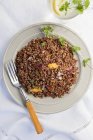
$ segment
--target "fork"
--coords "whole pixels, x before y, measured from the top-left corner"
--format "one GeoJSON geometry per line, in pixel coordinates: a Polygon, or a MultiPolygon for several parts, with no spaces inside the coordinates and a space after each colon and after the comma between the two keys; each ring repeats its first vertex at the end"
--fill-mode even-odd
{"type": "Polygon", "coordinates": [[[10,60],[6,65],[6,69],[11,82],[13,85],[14,86],[19,89],[22,96],[24,97],[26,106],[28,110],[33,123],[36,130],[37,134],[39,134],[43,132],[43,129],[39,121],[35,111],[30,100],[26,94],[24,90],[19,82],[18,78],[16,74],[16,67],[14,62],[12,61],[14,60],[10,60]]]}

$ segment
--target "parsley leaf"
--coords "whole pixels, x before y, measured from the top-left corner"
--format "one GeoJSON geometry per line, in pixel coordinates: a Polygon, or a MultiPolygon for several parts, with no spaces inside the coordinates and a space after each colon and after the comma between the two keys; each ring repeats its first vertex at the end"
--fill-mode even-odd
{"type": "Polygon", "coordinates": [[[76,52],[81,50],[82,49],[78,46],[74,46],[71,48],[73,52],[76,52]]]}
{"type": "Polygon", "coordinates": [[[86,66],[91,59],[89,58],[85,58],[87,59],[83,59],[82,63],[85,68],[86,66]]]}
{"type": "Polygon", "coordinates": [[[46,44],[46,42],[42,42],[41,45],[43,48],[46,44]]]}
{"type": "Polygon", "coordinates": [[[67,1],[58,9],[61,11],[66,11],[66,15],[67,13],[67,12],[70,7],[70,3],[67,1]]]}
{"type": "Polygon", "coordinates": [[[41,31],[46,35],[44,36],[49,37],[53,31],[53,30],[52,26],[48,25],[43,27],[42,26],[41,31]]]}
{"type": "Polygon", "coordinates": [[[65,41],[64,37],[59,37],[59,41],[62,46],[64,45],[65,41]]]}
{"type": "Polygon", "coordinates": [[[84,6],[85,4],[85,9],[87,9],[90,3],[90,1],[89,0],[85,0],[84,6]]]}

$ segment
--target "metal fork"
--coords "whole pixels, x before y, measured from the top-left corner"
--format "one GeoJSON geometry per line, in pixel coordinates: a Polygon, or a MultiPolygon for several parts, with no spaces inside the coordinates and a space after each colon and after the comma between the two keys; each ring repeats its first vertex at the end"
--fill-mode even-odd
{"type": "Polygon", "coordinates": [[[20,92],[23,97],[24,97],[27,109],[28,109],[29,113],[34,125],[37,132],[39,134],[43,132],[43,129],[39,121],[35,111],[34,110],[34,109],[31,102],[30,101],[24,90],[19,82],[18,78],[16,74],[16,67],[14,62],[12,61],[14,60],[10,60],[6,65],[7,72],[11,82],[13,85],[14,86],[19,89],[20,92]]]}

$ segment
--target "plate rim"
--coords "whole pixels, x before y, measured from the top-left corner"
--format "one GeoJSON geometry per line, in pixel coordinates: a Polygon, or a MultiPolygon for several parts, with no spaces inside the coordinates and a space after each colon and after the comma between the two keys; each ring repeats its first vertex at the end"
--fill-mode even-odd
{"type": "MultiPolygon", "coordinates": [[[[77,33],[72,29],[69,27],[68,27],[65,25],[59,23],[53,22],[39,22],[34,24],[33,24],[25,27],[20,30],[14,35],[13,35],[8,44],[8,46],[5,50],[3,57],[3,66],[2,64],[3,68],[3,77],[5,86],[11,97],[17,104],[23,107],[24,106],[15,96],[15,99],[12,93],[11,95],[11,92],[5,80],[4,72],[5,70],[5,63],[4,65],[5,56],[7,52],[7,51],[9,48],[11,44],[18,34],[19,36],[20,34],[20,33],[24,32],[24,31],[33,27],[41,25],[45,25],[49,24],[59,26],[65,28],[73,33],[77,36],[78,36],[78,37],[82,42],[86,48],[87,51],[91,59],[90,65],[92,66],[92,64],[93,64],[91,55],[86,44],[83,40],[82,37],[79,37],[78,33],[77,33]]],[[[65,109],[59,110],[61,111],[56,111],[51,113],[45,112],[41,112],[37,111],[38,113],[45,114],[52,114],[65,111],[73,106],[79,101],[80,101],[87,92],[87,91],[89,88],[90,84],[92,80],[93,74],[92,70],[91,70],[89,82],[87,86],[84,91],[84,92],[79,98],[74,101],[76,102],[74,102],[65,109]]]]}

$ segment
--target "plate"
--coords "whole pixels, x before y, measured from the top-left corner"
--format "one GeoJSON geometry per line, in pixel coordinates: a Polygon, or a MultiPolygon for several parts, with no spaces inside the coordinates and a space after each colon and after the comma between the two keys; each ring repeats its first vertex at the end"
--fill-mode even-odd
{"type": "Polygon", "coordinates": [[[83,59],[85,58],[89,58],[90,56],[90,55],[87,48],[85,44],[79,36],[70,29],[64,26],[58,24],[52,23],[40,23],[28,27],[24,29],[15,35],[12,39],[5,53],[3,61],[3,75],[6,86],[10,94],[16,102],[23,106],[23,103],[19,93],[18,89],[13,86],[10,81],[5,68],[5,64],[11,59],[15,59],[15,57],[18,51],[28,43],[31,39],[39,37],[42,37],[43,35],[40,31],[40,29],[42,26],[49,25],[53,26],[54,30],[55,33],[62,36],[71,43],[71,44],[76,45],[81,47],[81,51],[77,54],[76,55],[78,62],[80,72],[78,80],[75,86],[71,89],[70,94],[66,94],[61,98],[57,98],[53,99],[50,97],[45,97],[42,99],[31,96],[33,95],[28,95],[36,110],[36,112],[43,113],[54,113],[58,112],[63,111],[69,108],[80,99],[82,98],[88,88],[92,75],[91,68],[91,60],[88,65],[89,66],[83,67],[82,62],[83,59]]]}

